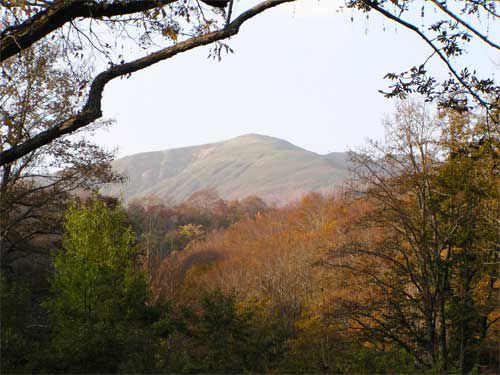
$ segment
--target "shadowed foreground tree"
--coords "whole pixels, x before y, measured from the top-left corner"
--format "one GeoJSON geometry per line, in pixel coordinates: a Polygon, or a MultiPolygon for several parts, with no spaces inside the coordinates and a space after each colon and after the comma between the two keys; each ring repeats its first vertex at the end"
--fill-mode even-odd
{"type": "MultiPolygon", "coordinates": [[[[113,79],[126,76],[179,54],[198,47],[215,43],[211,56],[220,58],[222,51],[232,51],[223,41],[237,34],[244,23],[271,8],[295,0],[265,0],[239,14],[236,18],[231,19],[233,1],[206,0],[201,3],[197,0],[125,1],[6,1],[1,1],[2,30],[0,34],[0,61],[11,59],[22,59],[24,49],[48,37],[54,37],[67,51],[68,63],[96,53],[108,60],[109,68],[96,75],[93,79],[82,82],[85,92],[79,105],[80,111],[63,119],[53,122],[52,126],[20,144],[0,151],[0,165],[10,163],[40,147],[90,124],[102,116],[101,101],[104,88],[113,79]],[[136,44],[149,52],[137,59],[135,54],[124,56],[124,51],[136,44]],[[122,37],[128,40],[128,44],[122,43],[122,37]],[[97,29],[107,31],[107,33],[96,32],[97,29]]],[[[415,91],[424,95],[430,100],[438,100],[440,104],[466,110],[475,103],[484,107],[488,112],[492,111],[500,92],[499,88],[491,78],[482,78],[473,71],[456,63],[457,58],[466,52],[472,40],[477,40],[495,51],[499,50],[499,46],[493,35],[488,35],[487,28],[495,29],[500,17],[494,0],[439,1],[407,0],[345,0],[347,8],[357,9],[364,13],[375,12],[418,35],[431,48],[432,53],[427,60],[400,74],[390,73],[386,77],[395,82],[386,96],[404,96],[415,91]],[[444,63],[450,74],[450,78],[441,83],[427,71],[427,61],[436,56],[444,63]],[[436,11],[429,26],[420,28],[420,16],[428,6],[436,11]],[[486,23],[480,22],[485,17],[486,23]]]]}
{"type": "MultiPolygon", "coordinates": [[[[45,319],[46,313],[39,303],[46,297],[48,288],[48,275],[52,269],[50,251],[59,241],[63,231],[62,218],[68,203],[75,193],[93,189],[103,183],[121,180],[111,170],[110,165],[113,155],[83,137],[93,129],[107,124],[101,121],[73,136],[61,138],[22,157],[14,162],[0,167],[0,221],[1,305],[1,327],[2,371],[13,371],[30,372],[33,360],[27,358],[33,353],[40,353],[39,345],[44,345],[47,337],[45,319]]],[[[5,79],[0,86],[0,147],[14,147],[50,127],[54,121],[72,114],[79,95],[80,81],[87,73],[85,68],[76,72],[62,62],[63,52],[55,43],[43,41],[24,51],[23,59],[19,61],[10,60],[3,63],[2,70],[5,79]]]]}

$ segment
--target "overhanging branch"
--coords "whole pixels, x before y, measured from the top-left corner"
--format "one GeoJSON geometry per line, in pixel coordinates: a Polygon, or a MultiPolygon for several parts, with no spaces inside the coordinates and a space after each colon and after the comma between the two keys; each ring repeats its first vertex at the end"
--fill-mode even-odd
{"type": "Polygon", "coordinates": [[[438,0],[430,0],[434,4],[442,11],[457,22],[464,26],[466,28],[478,37],[484,42],[492,47],[500,50],[500,46],[494,42],[489,39],[488,37],[483,34],[459,17],[453,12],[448,9],[445,5],[438,0]]]}
{"type": "MultiPolygon", "coordinates": [[[[1,62],[27,48],[67,23],[78,18],[92,18],[113,17],[141,12],[176,2],[178,0],[135,0],[108,2],[102,2],[87,0],[56,0],[53,4],[29,18],[21,24],[9,27],[4,30],[0,33],[0,62],[1,62]]],[[[219,7],[227,3],[227,0],[200,0],[211,6],[215,6],[219,7]]]]}
{"type": "Polygon", "coordinates": [[[75,115],[40,133],[22,143],[0,153],[0,166],[11,163],[37,149],[64,135],[72,133],[98,119],[102,116],[101,104],[103,91],[107,83],[116,78],[133,73],[167,59],[171,58],[180,53],[236,35],[243,23],[266,10],[287,2],[292,2],[296,0],[266,0],[243,13],[221,30],[192,38],[133,61],[112,67],[102,72],[96,76],[91,85],[87,100],[81,111],[75,115]]]}
{"type": "Polygon", "coordinates": [[[364,2],[368,7],[377,11],[387,18],[392,20],[406,28],[414,32],[422,39],[426,42],[426,43],[444,63],[453,77],[466,89],[468,93],[478,101],[484,108],[489,109],[489,103],[485,102],[473,89],[458,73],[449,60],[437,46],[416,26],[396,16],[379,5],[378,1],[368,0],[364,0],[364,2]]]}

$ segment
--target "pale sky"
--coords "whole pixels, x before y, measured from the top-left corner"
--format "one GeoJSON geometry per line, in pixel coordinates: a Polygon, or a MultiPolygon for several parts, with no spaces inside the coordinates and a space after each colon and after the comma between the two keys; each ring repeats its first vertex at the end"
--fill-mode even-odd
{"type": "MultiPolygon", "coordinates": [[[[110,130],[96,132],[95,140],[109,148],[118,148],[118,157],[130,154],[220,141],[248,133],[256,133],[282,138],[308,150],[320,153],[343,151],[361,145],[366,138],[379,138],[383,135],[382,118],[393,109],[393,104],[378,93],[377,89],[385,89],[387,83],[382,77],[388,72],[399,72],[423,61],[429,55],[429,49],[413,34],[373,14],[368,20],[359,12],[348,10],[343,13],[336,12],[337,2],[333,0],[305,0],[300,4],[273,9],[245,24],[238,35],[228,41],[236,54],[225,56],[221,62],[207,60],[209,48],[200,48],[180,55],[135,74],[129,80],[117,80],[108,85],[105,91],[103,108],[105,117],[114,118],[117,122],[110,130]]],[[[474,52],[473,63],[484,70],[494,71],[493,61],[500,61],[499,56],[492,51],[487,54],[474,52]]],[[[443,72],[442,66],[436,62],[431,66],[443,72]]]]}

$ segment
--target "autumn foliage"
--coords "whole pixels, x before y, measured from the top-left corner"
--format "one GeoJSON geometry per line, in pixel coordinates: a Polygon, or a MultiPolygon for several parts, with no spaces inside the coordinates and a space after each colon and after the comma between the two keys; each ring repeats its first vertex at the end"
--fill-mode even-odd
{"type": "Polygon", "coordinates": [[[97,196],[73,205],[66,214],[62,245],[54,259],[55,274],[46,275],[51,289],[37,304],[29,288],[4,277],[1,286],[2,306],[2,354],[8,369],[20,372],[100,372],[188,373],[494,373],[499,367],[498,351],[500,315],[498,300],[499,203],[498,140],[481,136],[491,124],[481,114],[466,116],[452,112],[429,112],[423,103],[403,102],[387,124],[387,141],[370,143],[366,149],[352,154],[354,165],[352,181],[332,196],[312,193],[285,207],[271,207],[255,196],[239,201],[224,201],[211,189],[199,191],[178,206],[169,206],[153,197],[121,207],[118,201],[97,196]]]}

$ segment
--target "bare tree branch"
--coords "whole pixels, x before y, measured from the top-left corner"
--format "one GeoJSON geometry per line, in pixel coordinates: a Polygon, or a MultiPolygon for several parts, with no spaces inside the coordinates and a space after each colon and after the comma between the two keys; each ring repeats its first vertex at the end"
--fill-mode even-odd
{"type": "MultiPolygon", "coordinates": [[[[175,2],[178,0],[137,0],[106,2],[76,0],[56,0],[53,4],[31,17],[21,24],[6,28],[0,34],[0,62],[18,53],[67,23],[78,18],[93,18],[112,17],[131,14],[146,11],[161,6],[167,5],[175,2]]],[[[220,7],[225,6],[228,0],[200,0],[211,6],[220,7]]]]}
{"type": "Polygon", "coordinates": [[[392,20],[406,28],[416,33],[420,38],[424,40],[429,47],[434,51],[447,67],[451,74],[479,103],[487,109],[489,109],[489,103],[485,102],[479,95],[458,73],[449,60],[437,46],[416,26],[396,16],[379,5],[378,1],[374,0],[364,0],[364,2],[368,7],[377,11],[387,18],[392,20]]]}
{"type": "Polygon", "coordinates": [[[71,133],[93,122],[102,116],[101,104],[102,96],[106,84],[115,78],[130,74],[172,57],[180,53],[236,35],[243,23],[266,10],[287,2],[292,2],[296,0],[267,0],[244,12],[222,30],[217,31],[189,39],[130,62],[114,66],[96,76],[91,85],[86,104],[79,113],[42,132],[20,144],[10,148],[0,153],[0,166],[10,163],[64,135],[71,133]]]}
{"type": "Polygon", "coordinates": [[[434,4],[445,13],[450,17],[462,25],[490,46],[500,50],[500,46],[492,41],[486,36],[484,35],[476,29],[459,17],[453,12],[448,9],[443,3],[437,0],[430,0],[434,4]]]}

